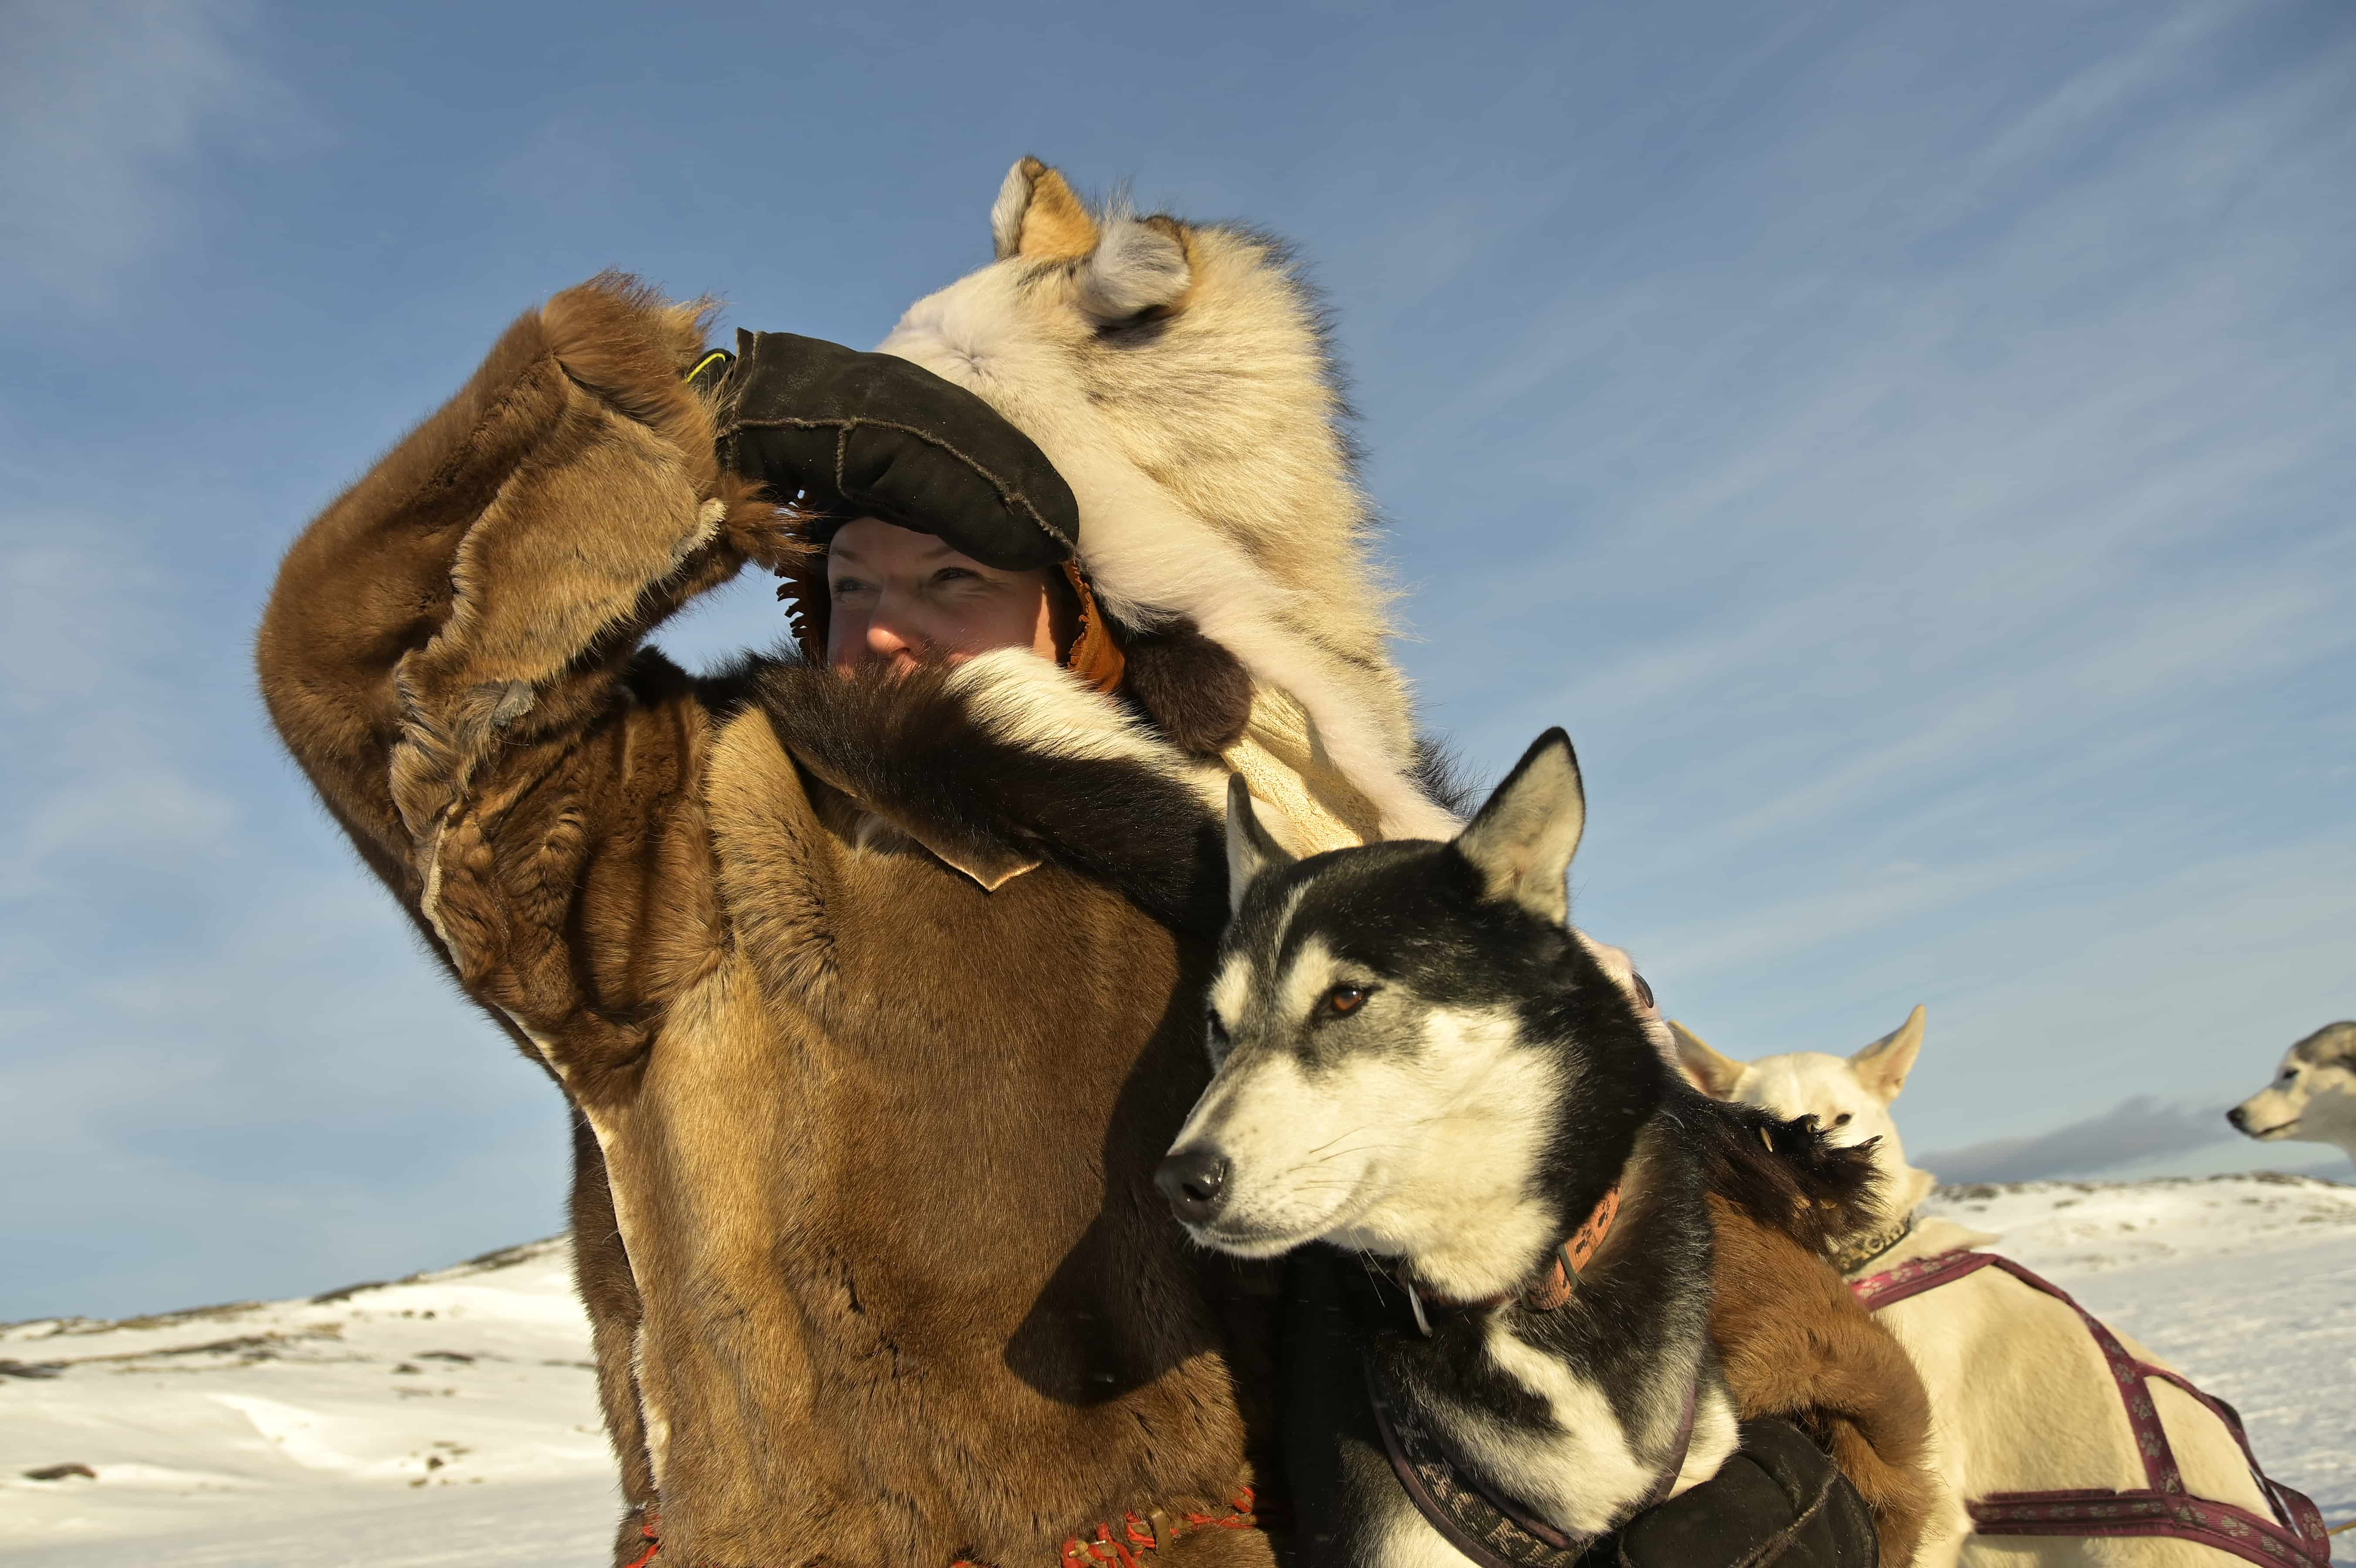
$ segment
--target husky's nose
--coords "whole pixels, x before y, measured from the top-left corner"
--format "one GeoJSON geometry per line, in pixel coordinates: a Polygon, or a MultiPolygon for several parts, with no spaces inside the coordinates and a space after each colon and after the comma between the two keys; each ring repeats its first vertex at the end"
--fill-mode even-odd
{"type": "Polygon", "coordinates": [[[1154,1180],[1182,1221],[1197,1224],[1208,1221],[1224,1202],[1230,1162],[1214,1148],[1198,1147],[1173,1152],[1160,1166],[1154,1180]]]}
{"type": "Polygon", "coordinates": [[[2248,1123],[2247,1115],[2244,1107],[2237,1105],[2225,1113],[2226,1119],[2234,1128],[2244,1133],[2248,1131],[2248,1123]]]}

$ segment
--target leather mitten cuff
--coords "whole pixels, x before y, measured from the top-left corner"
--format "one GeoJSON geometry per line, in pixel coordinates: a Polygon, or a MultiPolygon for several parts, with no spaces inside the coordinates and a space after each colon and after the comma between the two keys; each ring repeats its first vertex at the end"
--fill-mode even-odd
{"type": "Polygon", "coordinates": [[[1638,1516],[1618,1532],[1617,1562],[1628,1568],[1879,1568],[1879,1543],[1870,1513],[1856,1490],[1829,1457],[1789,1421],[1764,1417],[1740,1426],[1740,1446],[1713,1478],[1638,1516]]]}
{"type": "Polygon", "coordinates": [[[1027,570],[1067,560],[1077,546],[1078,513],[1071,489],[1037,445],[979,397],[906,359],[790,334],[738,332],[738,357],[718,388],[718,455],[729,470],[764,484],[781,500],[801,492],[813,509],[840,516],[866,515],[937,537],[973,559],[1003,570],[1027,570]]]}

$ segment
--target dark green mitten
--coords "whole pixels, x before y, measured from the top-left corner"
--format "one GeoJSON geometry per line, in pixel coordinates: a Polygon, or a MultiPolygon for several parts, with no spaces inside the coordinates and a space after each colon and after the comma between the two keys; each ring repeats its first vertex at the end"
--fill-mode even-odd
{"type": "MultiPolygon", "coordinates": [[[[1072,491],[1035,443],[981,399],[907,360],[791,334],[739,332],[737,360],[718,379],[719,457],[728,469],[766,485],[780,499],[801,492],[813,508],[838,516],[866,515],[937,537],[973,559],[1003,570],[1027,570],[1067,560],[1076,545],[1079,516],[1072,491]]],[[[710,357],[689,375],[700,388],[723,368],[710,357]]]]}
{"type": "Polygon", "coordinates": [[[1874,1522],[1863,1500],[1826,1455],[1789,1421],[1768,1418],[1742,1424],[1740,1448],[1713,1478],[1638,1516],[1618,1532],[1617,1563],[1629,1568],[1878,1568],[1879,1546],[1874,1522]]]}

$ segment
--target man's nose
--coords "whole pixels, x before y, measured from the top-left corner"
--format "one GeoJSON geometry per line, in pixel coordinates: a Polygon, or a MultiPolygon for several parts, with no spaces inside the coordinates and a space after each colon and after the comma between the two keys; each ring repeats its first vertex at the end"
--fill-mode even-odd
{"type": "Polygon", "coordinates": [[[866,627],[865,647],[869,660],[881,662],[920,661],[926,656],[927,644],[916,630],[880,607],[866,627]]]}

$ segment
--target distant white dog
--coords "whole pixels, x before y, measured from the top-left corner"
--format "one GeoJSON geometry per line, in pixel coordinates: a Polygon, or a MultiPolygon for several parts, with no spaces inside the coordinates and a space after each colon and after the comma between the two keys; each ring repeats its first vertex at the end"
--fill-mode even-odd
{"type": "MultiPolygon", "coordinates": [[[[2242,1559],[2204,1544],[2155,1537],[1976,1536],[1965,1500],[1999,1493],[2146,1487],[2147,1477],[2116,1381],[2086,1327],[2072,1308],[1991,1266],[1886,1307],[1877,1314],[1914,1359],[1932,1398],[1933,1461],[1948,1495],[1914,1562],[1922,1568],[1967,1563],[1974,1568],[2217,1568],[2242,1559]]],[[[1720,1054],[1678,1023],[1670,1023],[1683,1067],[1706,1093],[1766,1107],[1785,1117],[1815,1115],[1838,1142],[1875,1140],[1890,1223],[1832,1261],[1852,1281],[1998,1239],[1917,1211],[1935,1179],[1909,1164],[1890,1110],[1922,1048],[1925,1013],[1918,1005],[1901,1028],[1848,1057],[1804,1051],[1740,1062],[1720,1054]]],[[[2144,1380],[2191,1496],[2233,1504],[2267,1520],[2274,1516],[2231,1432],[2214,1413],[2171,1383],[2144,1380]]],[[[2131,1355],[2159,1365],[2148,1351],[2120,1335],[2131,1355]]]]}
{"type": "Polygon", "coordinates": [[[2290,1047],[2273,1083],[2226,1113],[2228,1121],[2238,1130],[2258,1141],[2301,1141],[2331,1144],[2356,1159],[2356,1021],[2340,1021],[2325,1026],[2290,1047]]]}

